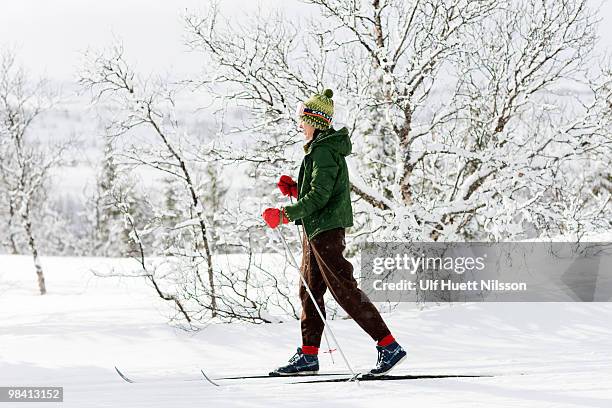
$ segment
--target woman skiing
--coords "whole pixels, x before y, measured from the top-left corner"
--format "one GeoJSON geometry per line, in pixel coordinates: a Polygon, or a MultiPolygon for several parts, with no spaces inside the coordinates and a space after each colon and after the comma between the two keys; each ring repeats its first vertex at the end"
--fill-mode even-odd
{"type": "MultiPolygon", "coordinates": [[[[377,342],[378,358],[376,366],[369,374],[377,376],[386,374],[406,357],[406,353],[395,340],[376,308],[359,288],[353,274],[353,265],[342,255],[345,248],[345,228],[353,225],[349,178],[345,157],[351,153],[352,145],[346,128],[335,130],[331,126],[334,109],[333,92],[327,88],[322,94],[315,94],[298,106],[298,118],[305,137],[304,155],[297,184],[289,176],[282,176],[278,186],[283,193],[298,198],[297,203],[281,208],[267,208],[262,215],[269,226],[274,229],[281,223],[293,222],[303,225],[304,231],[301,272],[321,311],[324,315],[324,294],[328,288],[334,298],[359,326],[377,342]]],[[[302,282],[299,292],[302,306],[301,321],[302,345],[286,365],[275,370],[269,375],[294,375],[315,374],[319,371],[318,355],[324,324],[302,282]]]]}

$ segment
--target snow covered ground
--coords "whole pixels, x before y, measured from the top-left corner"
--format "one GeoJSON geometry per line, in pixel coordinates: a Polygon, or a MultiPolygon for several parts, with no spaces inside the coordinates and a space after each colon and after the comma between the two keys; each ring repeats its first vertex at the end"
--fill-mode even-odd
{"type": "MultiPolygon", "coordinates": [[[[409,359],[393,374],[480,374],[493,376],[484,378],[456,378],[354,383],[293,384],[287,379],[224,380],[219,389],[202,380],[199,369],[203,367],[212,378],[231,375],[265,373],[286,361],[299,343],[299,326],[297,322],[254,326],[243,324],[212,325],[195,334],[167,326],[168,305],[157,299],[152,290],[139,281],[127,278],[98,278],[89,271],[93,268],[129,269],[131,261],[88,258],[44,258],[49,294],[42,297],[36,294],[35,277],[29,257],[0,256],[0,386],[64,386],[64,402],[43,406],[79,407],[306,407],[315,406],[338,407],[612,407],[612,304],[547,303],[459,304],[428,307],[422,310],[407,304],[386,317],[395,335],[409,353],[409,359]],[[113,369],[114,364],[143,383],[129,384],[120,379],[113,369]]],[[[376,354],[372,343],[351,320],[333,321],[333,327],[355,369],[364,370],[375,364],[376,354]]],[[[323,371],[346,371],[338,355],[334,366],[325,353],[321,358],[323,371]]],[[[36,403],[1,403],[0,407],[39,407],[36,403]]]]}

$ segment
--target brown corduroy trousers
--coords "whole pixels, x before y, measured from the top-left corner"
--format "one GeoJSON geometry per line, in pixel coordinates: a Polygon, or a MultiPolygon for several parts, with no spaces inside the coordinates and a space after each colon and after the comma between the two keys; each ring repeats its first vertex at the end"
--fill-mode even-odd
{"type": "MultiPolygon", "coordinates": [[[[391,333],[376,308],[363,292],[359,289],[353,274],[353,265],[342,255],[345,248],[345,228],[337,228],[320,233],[309,241],[304,237],[303,242],[302,273],[321,310],[325,315],[324,294],[328,288],[336,301],[364,331],[377,341],[391,333]]],[[[321,338],[324,328],[324,323],[319,316],[315,307],[302,282],[299,292],[302,305],[301,328],[303,345],[320,347],[321,338]]]]}

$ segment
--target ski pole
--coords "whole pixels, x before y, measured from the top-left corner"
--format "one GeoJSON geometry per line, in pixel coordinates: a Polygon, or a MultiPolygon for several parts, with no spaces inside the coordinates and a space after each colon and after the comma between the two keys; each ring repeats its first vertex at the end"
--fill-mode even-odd
{"type": "Polygon", "coordinates": [[[354,379],[358,376],[353,370],[340,345],[332,329],[330,324],[326,320],[314,296],[309,287],[303,274],[296,261],[292,251],[279,228],[277,230],[279,235],[285,246],[292,260],[293,265],[298,269],[302,282],[314,305],[320,317],[324,323],[324,332],[327,330],[337,347],[347,367],[351,373],[352,377],[349,381],[354,379]]]}
{"type": "MultiPolygon", "coordinates": [[[[335,365],[335,363],[333,355],[333,351],[331,348],[327,334],[327,333],[324,329],[323,333],[325,342],[327,347],[328,353],[331,359],[333,365],[335,365]]],[[[303,239],[302,232],[305,234],[305,231],[303,231],[303,224],[302,227],[302,231],[300,229],[299,225],[295,224],[297,230],[300,244],[303,245],[303,239]]],[[[324,327],[327,323],[326,319],[324,316],[323,318],[323,321],[324,327]]],[[[293,198],[294,197],[290,196],[290,201],[293,205],[293,198]]],[[[300,270],[300,274],[301,276],[301,272],[300,270]]]]}

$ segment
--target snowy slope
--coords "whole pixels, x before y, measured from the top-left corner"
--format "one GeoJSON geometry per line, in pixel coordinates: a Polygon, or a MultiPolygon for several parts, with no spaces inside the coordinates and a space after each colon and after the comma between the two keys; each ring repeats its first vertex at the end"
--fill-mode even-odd
{"type": "MultiPolygon", "coordinates": [[[[259,326],[241,324],[213,325],[197,333],[190,333],[167,326],[168,308],[142,282],[127,278],[97,278],[89,272],[92,267],[129,271],[131,261],[88,258],[44,258],[49,294],[43,297],[36,295],[34,274],[28,257],[0,256],[0,386],[17,385],[64,386],[65,402],[55,405],[65,407],[270,407],[324,406],[342,407],[612,407],[612,304],[544,303],[516,304],[472,304],[433,306],[420,310],[408,304],[386,317],[396,336],[409,352],[409,359],[393,374],[490,374],[491,378],[416,380],[359,383],[289,384],[287,379],[266,379],[222,382],[226,387],[216,388],[201,380],[198,370],[203,367],[211,377],[249,373],[264,373],[287,360],[299,343],[299,325],[295,322],[259,326]],[[126,384],[112,369],[117,364],[131,377],[149,381],[138,384],[126,384]]],[[[338,337],[355,369],[365,370],[374,364],[376,356],[372,343],[350,319],[332,322],[338,337]]],[[[334,366],[326,353],[321,359],[324,371],[346,371],[338,355],[334,366]]],[[[21,402],[17,407],[40,406],[21,402]]]]}

